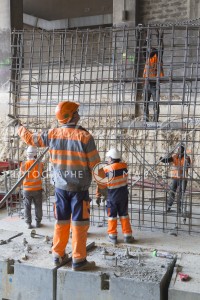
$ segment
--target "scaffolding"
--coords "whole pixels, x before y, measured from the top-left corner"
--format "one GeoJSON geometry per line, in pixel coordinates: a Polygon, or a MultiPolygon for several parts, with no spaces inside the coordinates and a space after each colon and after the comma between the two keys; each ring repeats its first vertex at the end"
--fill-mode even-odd
{"type": "MultiPolygon", "coordinates": [[[[177,231],[183,231],[188,233],[200,232],[200,211],[199,160],[200,114],[200,27],[198,23],[190,24],[150,25],[146,27],[141,25],[134,28],[101,28],[95,29],[46,31],[37,29],[12,32],[12,55],[10,101],[10,113],[20,118],[23,124],[33,131],[47,130],[58,125],[55,120],[54,114],[57,103],[63,100],[73,100],[80,103],[81,125],[92,133],[102,160],[105,161],[105,154],[110,147],[117,147],[121,153],[123,160],[128,163],[129,175],[129,214],[133,227],[177,231]],[[185,145],[184,157],[189,156],[191,162],[189,168],[184,166],[185,178],[187,185],[186,191],[177,190],[171,211],[167,212],[167,203],[169,199],[172,179],[171,164],[161,162],[160,157],[166,158],[175,153],[180,145],[185,145]],[[156,77],[152,78],[147,61],[151,52],[156,50],[157,60],[155,67],[157,73],[156,77]],[[149,97],[149,86],[153,87],[155,100],[149,97]],[[143,74],[146,64],[146,75],[143,74]]],[[[91,224],[104,227],[107,223],[105,202],[99,209],[95,202],[95,193],[96,185],[93,181],[90,192],[92,200],[91,205],[91,224]]],[[[14,129],[9,128],[8,144],[13,140],[9,153],[10,159],[20,161],[24,156],[26,145],[20,141],[14,129]]],[[[46,211],[46,217],[51,218],[54,199],[53,188],[50,183],[50,176],[45,179],[46,211]]],[[[45,157],[46,167],[50,174],[50,165],[45,157]]]]}

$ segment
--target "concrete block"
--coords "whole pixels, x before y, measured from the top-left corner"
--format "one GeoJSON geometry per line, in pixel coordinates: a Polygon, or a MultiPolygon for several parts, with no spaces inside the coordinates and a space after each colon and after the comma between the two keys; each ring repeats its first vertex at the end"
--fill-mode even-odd
{"type": "MultiPolygon", "coordinates": [[[[46,243],[43,238],[31,238],[29,230],[26,232],[29,234],[25,234],[16,238],[9,242],[0,246],[1,253],[0,262],[0,299],[19,300],[55,300],[56,292],[56,269],[52,263],[52,256],[49,252],[51,248],[51,243],[46,243]],[[29,251],[26,249],[24,243],[24,238],[30,247],[29,251]],[[23,260],[26,254],[27,260],[23,260]]],[[[5,230],[0,230],[0,233],[3,240],[7,240],[18,232],[14,232],[5,230]]],[[[42,228],[37,231],[42,234],[42,228]]]]}
{"type": "MultiPolygon", "coordinates": [[[[141,300],[162,300],[167,299],[167,290],[172,271],[174,260],[169,260],[158,258],[154,258],[150,255],[146,256],[141,255],[141,263],[137,261],[137,258],[131,254],[130,259],[124,258],[124,249],[115,249],[115,254],[113,256],[108,256],[106,259],[101,256],[101,247],[97,247],[94,251],[91,251],[89,260],[93,260],[97,263],[98,269],[88,272],[74,272],[66,266],[65,266],[57,270],[57,300],[94,300],[114,300],[123,299],[130,300],[134,299],[141,300]],[[118,261],[116,266],[116,256],[118,261]],[[163,269],[163,264],[165,265],[163,269]]],[[[106,247],[107,252],[111,252],[111,249],[106,247]]]]}
{"type": "Polygon", "coordinates": [[[15,277],[13,294],[11,299],[30,300],[55,300],[56,274],[56,269],[47,268],[34,266],[29,265],[20,263],[15,263],[15,268],[14,279],[15,277]]]}
{"type": "Polygon", "coordinates": [[[11,260],[4,260],[0,259],[0,299],[14,299],[12,297],[14,289],[14,274],[13,261],[11,260]]]}
{"type": "Polygon", "coordinates": [[[180,266],[175,268],[173,274],[169,288],[168,297],[169,300],[199,300],[200,298],[200,267],[199,269],[200,263],[200,259],[199,255],[185,254],[183,254],[177,261],[176,266],[180,266]],[[180,280],[179,272],[184,273],[189,275],[190,277],[189,281],[184,282],[180,280]]]}

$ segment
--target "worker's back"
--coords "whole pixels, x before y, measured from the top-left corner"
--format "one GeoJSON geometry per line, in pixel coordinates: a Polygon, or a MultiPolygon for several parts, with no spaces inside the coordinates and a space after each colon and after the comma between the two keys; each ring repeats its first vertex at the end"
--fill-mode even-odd
{"type": "Polygon", "coordinates": [[[117,189],[123,187],[127,187],[128,181],[128,175],[127,164],[123,162],[117,162],[113,163],[108,165],[109,166],[104,167],[104,173],[105,171],[107,178],[108,176],[108,181],[107,185],[108,189],[112,190],[113,189],[117,189]]]}
{"type": "MultiPolygon", "coordinates": [[[[40,162],[36,164],[31,171],[29,171],[27,175],[23,181],[23,190],[26,191],[35,191],[42,190],[42,178],[41,180],[43,169],[43,163],[40,162]]],[[[35,161],[34,159],[30,159],[32,160],[28,160],[21,163],[20,170],[23,175],[31,166],[32,166],[35,161]]]]}
{"type": "Polygon", "coordinates": [[[45,144],[48,144],[49,148],[50,160],[52,164],[53,168],[53,176],[52,180],[57,188],[69,191],[83,191],[88,189],[91,183],[92,177],[92,169],[100,160],[93,138],[90,133],[80,126],[70,125],[72,126],[66,125],[60,128],[56,128],[49,130],[47,136],[41,135],[41,138],[44,139],[45,144]]]}

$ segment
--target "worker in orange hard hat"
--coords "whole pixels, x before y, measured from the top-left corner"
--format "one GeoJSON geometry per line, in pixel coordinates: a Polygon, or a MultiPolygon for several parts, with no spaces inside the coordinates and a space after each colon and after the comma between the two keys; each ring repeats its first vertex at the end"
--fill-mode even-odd
{"type": "MultiPolygon", "coordinates": [[[[79,104],[74,102],[66,101],[64,102],[60,102],[57,106],[55,110],[56,117],[59,123],[64,124],[69,122],[72,118],[76,112],[78,112],[79,104]]],[[[80,119],[77,113],[76,118],[80,119]]]]}
{"type": "Polygon", "coordinates": [[[101,161],[95,145],[92,135],[85,129],[77,124],[80,118],[78,111],[79,104],[71,101],[63,101],[58,104],[55,111],[56,117],[61,126],[41,133],[32,133],[23,126],[19,127],[18,132],[19,136],[28,144],[40,147],[49,147],[50,160],[53,167],[53,175],[52,180],[55,186],[55,199],[56,197],[55,210],[56,221],[54,233],[52,252],[55,266],[63,265],[68,257],[65,253],[65,249],[68,242],[70,231],[70,222],[72,231],[72,270],[87,270],[95,267],[95,262],[88,262],[86,258],[86,248],[87,232],[89,227],[90,209],[90,200],[88,190],[90,186],[92,178],[92,170],[95,165],[101,161]]]}

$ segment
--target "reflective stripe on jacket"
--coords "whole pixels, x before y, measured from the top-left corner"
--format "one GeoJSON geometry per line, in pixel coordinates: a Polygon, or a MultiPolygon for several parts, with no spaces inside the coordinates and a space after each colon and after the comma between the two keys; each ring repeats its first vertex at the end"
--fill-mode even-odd
{"type": "Polygon", "coordinates": [[[174,154],[172,157],[173,160],[171,169],[172,171],[172,177],[175,178],[183,178],[188,176],[188,168],[190,165],[190,157],[186,155],[184,158],[184,156],[180,157],[179,156],[178,154],[174,154]]]}
{"type": "Polygon", "coordinates": [[[107,178],[108,178],[108,182],[107,185],[108,189],[114,189],[129,185],[128,184],[128,175],[127,164],[123,162],[117,162],[119,163],[114,163],[107,166],[103,168],[107,178]]]}
{"type": "MultiPolygon", "coordinates": [[[[23,190],[26,191],[35,191],[42,190],[42,180],[41,178],[43,170],[43,163],[39,162],[41,163],[36,164],[34,167],[28,174],[23,181],[23,190]]],[[[27,160],[29,161],[22,162],[20,168],[21,173],[23,174],[32,166],[35,161],[36,160],[27,160]]]]}
{"type": "Polygon", "coordinates": [[[101,161],[95,145],[93,138],[89,132],[80,126],[74,125],[68,125],[66,124],[59,128],[55,128],[41,133],[33,133],[22,126],[19,127],[18,132],[19,136],[29,145],[40,147],[49,147],[50,161],[53,167],[53,174],[52,180],[56,187],[64,190],[77,192],[80,191],[84,191],[88,189],[91,183],[92,177],[92,170],[95,165],[101,161]]]}
{"type": "Polygon", "coordinates": [[[162,63],[158,61],[158,57],[156,53],[153,57],[147,59],[144,70],[143,75],[144,78],[153,78],[158,76],[163,78],[164,74],[162,66],[162,63]],[[160,63],[160,75],[158,75],[158,71],[159,65],[160,63]]]}

